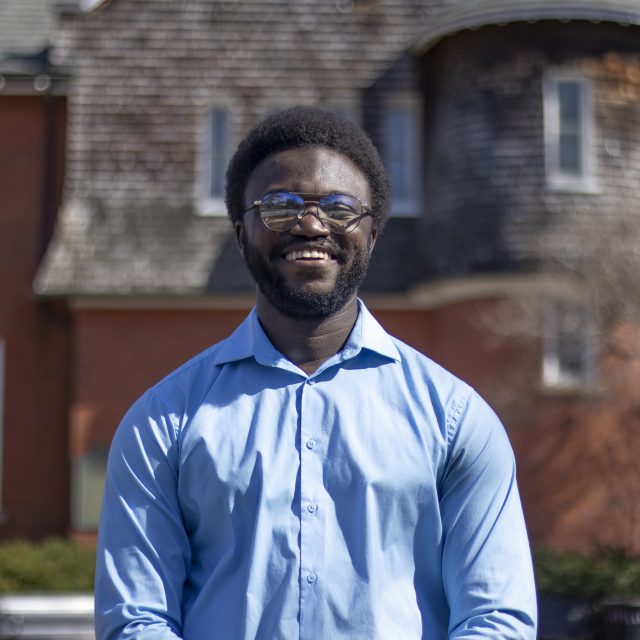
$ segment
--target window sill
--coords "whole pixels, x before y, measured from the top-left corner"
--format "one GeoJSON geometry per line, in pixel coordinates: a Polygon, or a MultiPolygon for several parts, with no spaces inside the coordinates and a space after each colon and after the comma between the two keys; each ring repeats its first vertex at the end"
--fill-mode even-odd
{"type": "Polygon", "coordinates": [[[583,194],[590,195],[596,195],[602,193],[602,189],[598,183],[593,179],[585,178],[581,178],[577,179],[558,176],[547,176],[547,189],[552,192],[557,193],[583,194]]]}
{"type": "Polygon", "coordinates": [[[226,207],[223,199],[202,199],[197,201],[195,209],[196,215],[203,217],[226,217],[227,215],[226,207]]]}
{"type": "Polygon", "coordinates": [[[589,398],[597,397],[601,394],[601,390],[599,386],[594,383],[584,382],[558,382],[554,383],[545,381],[541,381],[538,390],[541,395],[550,398],[555,398],[559,399],[580,397],[589,398]]]}

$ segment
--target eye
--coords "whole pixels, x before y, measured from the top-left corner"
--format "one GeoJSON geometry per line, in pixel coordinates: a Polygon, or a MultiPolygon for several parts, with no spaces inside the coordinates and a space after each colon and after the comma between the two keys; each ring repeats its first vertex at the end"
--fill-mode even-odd
{"type": "Polygon", "coordinates": [[[341,194],[336,194],[334,195],[328,196],[320,203],[322,208],[328,213],[335,217],[347,218],[360,215],[361,210],[361,206],[358,200],[354,197],[341,194]]]}
{"type": "Polygon", "coordinates": [[[328,212],[333,218],[348,219],[358,214],[350,208],[345,206],[338,205],[332,208],[328,212]]]}
{"type": "Polygon", "coordinates": [[[297,196],[288,192],[274,192],[265,195],[262,199],[263,204],[271,207],[286,208],[300,206],[302,200],[297,196]]]}

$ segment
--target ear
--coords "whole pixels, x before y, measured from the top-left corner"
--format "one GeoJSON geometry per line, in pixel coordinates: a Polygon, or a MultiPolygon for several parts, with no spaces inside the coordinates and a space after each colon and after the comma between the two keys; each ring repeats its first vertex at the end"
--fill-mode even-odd
{"type": "Polygon", "coordinates": [[[234,230],[236,238],[237,243],[241,254],[244,258],[244,253],[245,233],[246,233],[244,225],[242,221],[236,221],[234,224],[234,230]]]}
{"type": "Polygon", "coordinates": [[[377,241],[378,235],[378,230],[376,226],[373,226],[371,232],[369,239],[369,254],[371,255],[373,251],[375,245],[377,241]]]}

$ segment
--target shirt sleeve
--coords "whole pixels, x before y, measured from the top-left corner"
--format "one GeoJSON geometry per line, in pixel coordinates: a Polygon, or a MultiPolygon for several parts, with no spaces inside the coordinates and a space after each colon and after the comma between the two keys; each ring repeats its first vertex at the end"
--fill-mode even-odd
{"type": "Polygon", "coordinates": [[[459,640],[476,640],[490,638],[534,640],[536,636],[537,608],[531,556],[516,480],[514,455],[504,429],[494,412],[474,391],[466,400],[454,401],[449,410],[448,422],[449,454],[440,489],[440,504],[443,526],[443,580],[450,611],[449,638],[459,640]]]}
{"type": "Polygon", "coordinates": [[[112,640],[129,638],[163,640],[180,638],[182,590],[190,560],[189,543],[183,524],[177,496],[178,460],[176,428],[161,403],[152,395],[146,394],[136,403],[124,418],[115,435],[109,455],[98,539],[95,593],[95,616],[96,640],[112,640]]]}

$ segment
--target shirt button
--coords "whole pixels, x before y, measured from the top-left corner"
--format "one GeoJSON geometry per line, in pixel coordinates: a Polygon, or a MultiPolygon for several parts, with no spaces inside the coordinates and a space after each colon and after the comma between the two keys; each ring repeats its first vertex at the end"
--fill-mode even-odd
{"type": "Polygon", "coordinates": [[[310,514],[314,514],[317,511],[318,507],[316,504],[308,504],[307,507],[307,509],[310,514]]]}
{"type": "Polygon", "coordinates": [[[309,573],[307,576],[307,581],[309,584],[313,584],[315,583],[317,579],[317,575],[314,573],[309,573]]]}
{"type": "Polygon", "coordinates": [[[316,441],[313,439],[309,439],[306,443],[306,445],[307,449],[311,450],[315,448],[316,444],[316,441]]]}

